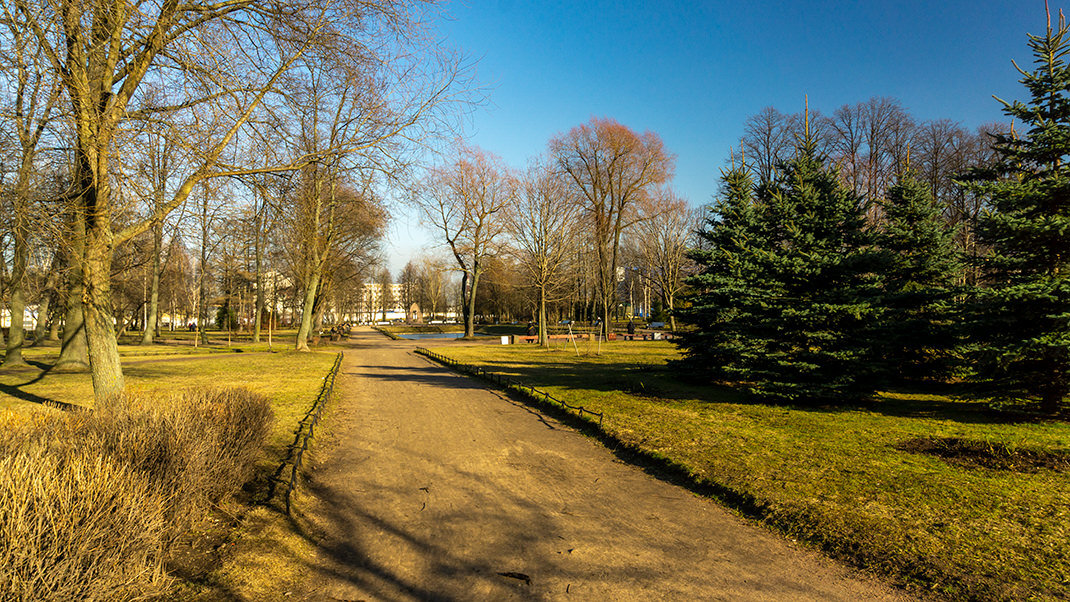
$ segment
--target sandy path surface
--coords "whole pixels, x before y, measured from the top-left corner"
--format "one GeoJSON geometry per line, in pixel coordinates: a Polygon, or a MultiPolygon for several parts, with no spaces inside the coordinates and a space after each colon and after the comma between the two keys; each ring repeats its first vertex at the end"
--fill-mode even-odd
{"type": "Polygon", "coordinates": [[[413,342],[390,341],[371,331],[358,331],[342,365],[336,397],[328,422],[330,435],[321,440],[302,504],[302,522],[318,549],[306,587],[286,599],[334,600],[904,600],[906,596],[742,520],[713,503],[620,462],[608,450],[558,422],[411,353],[413,342]]]}

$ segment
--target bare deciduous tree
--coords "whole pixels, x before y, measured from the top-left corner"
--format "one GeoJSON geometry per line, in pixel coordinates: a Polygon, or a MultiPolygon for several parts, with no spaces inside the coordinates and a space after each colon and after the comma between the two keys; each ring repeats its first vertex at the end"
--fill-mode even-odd
{"type": "Polygon", "coordinates": [[[567,183],[545,161],[535,161],[529,168],[521,184],[516,201],[505,214],[510,234],[517,248],[519,260],[536,291],[536,317],[538,328],[538,341],[541,346],[548,346],[547,331],[547,302],[557,300],[556,289],[560,286],[567,260],[571,258],[572,243],[580,229],[581,206],[569,194],[567,183]]]}
{"type": "Polygon", "coordinates": [[[781,113],[773,107],[767,107],[758,113],[748,118],[744,126],[744,135],[741,142],[741,149],[748,163],[753,166],[760,182],[770,182],[778,165],[790,156],[795,144],[792,134],[795,128],[795,116],[781,113]]]}
{"type": "Polygon", "coordinates": [[[550,143],[550,149],[559,170],[569,183],[573,195],[582,203],[594,241],[598,273],[598,290],[605,329],[609,328],[612,307],[615,303],[618,260],[622,233],[644,217],[637,210],[637,205],[649,197],[657,187],[670,179],[673,174],[674,159],[665,149],[660,137],[650,131],[640,135],[611,119],[595,119],[553,139],[550,143]]]}
{"type": "Polygon", "coordinates": [[[665,308],[669,311],[670,325],[672,331],[676,329],[674,310],[676,298],[684,286],[688,262],[686,251],[692,247],[700,221],[700,213],[691,208],[686,201],[677,197],[670,190],[662,190],[654,198],[650,208],[651,216],[639,223],[637,229],[636,244],[642,263],[643,274],[661,296],[665,308]]]}
{"type": "Polygon", "coordinates": [[[434,320],[439,313],[440,307],[444,312],[447,304],[446,294],[448,283],[449,268],[447,259],[433,255],[423,255],[417,259],[417,265],[419,288],[419,302],[426,315],[430,316],[429,320],[434,320]]]}
{"type": "Polygon", "coordinates": [[[58,81],[46,67],[40,44],[28,30],[27,17],[5,3],[3,7],[3,26],[6,30],[0,55],[0,79],[13,94],[3,108],[4,119],[13,131],[15,174],[13,184],[5,187],[10,204],[11,218],[8,226],[12,242],[12,265],[9,289],[10,327],[3,366],[25,365],[21,352],[25,342],[24,319],[32,236],[43,221],[38,205],[40,181],[37,164],[41,143],[55,114],[60,92],[58,81]]]}
{"type": "MultiPolygon", "coordinates": [[[[457,66],[422,30],[420,9],[400,0],[331,0],[267,3],[251,0],[176,2],[133,2],[129,0],[10,0],[61,82],[73,129],[73,199],[77,224],[73,229],[72,273],[81,283],[70,299],[82,303],[96,402],[107,403],[125,387],[110,309],[111,260],[115,247],[151,228],[159,219],[182,204],[197,184],[209,178],[293,168],[301,165],[246,166],[227,163],[226,154],[252,119],[284,87],[300,87],[301,77],[294,74],[295,64],[314,51],[318,60],[344,64],[356,61],[379,68],[366,71],[365,86],[379,92],[378,103],[404,127],[420,122],[453,86],[457,66]],[[151,214],[118,225],[116,218],[122,211],[123,198],[116,193],[113,176],[121,134],[132,119],[161,119],[181,113],[191,114],[212,127],[190,145],[199,152],[189,171],[179,177],[170,198],[151,214]],[[159,90],[165,91],[166,105],[155,103],[159,90]]],[[[319,157],[299,157],[299,165],[319,157]]]]}
{"type": "Polygon", "coordinates": [[[431,170],[414,199],[427,223],[437,231],[442,240],[448,247],[462,275],[460,286],[461,302],[465,326],[465,336],[474,336],[476,293],[486,258],[497,254],[505,228],[504,209],[515,197],[516,182],[498,158],[477,148],[461,147],[452,163],[431,170]]]}

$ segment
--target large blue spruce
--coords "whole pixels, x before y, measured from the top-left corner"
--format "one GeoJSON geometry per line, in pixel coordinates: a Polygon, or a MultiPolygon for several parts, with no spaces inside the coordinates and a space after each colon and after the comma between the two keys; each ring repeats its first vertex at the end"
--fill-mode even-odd
{"type": "Polygon", "coordinates": [[[977,378],[1002,399],[1038,402],[1044,412],[1057,413],[1070,389],[1070,236],[1070,171],[1066,163],[1070,148],[1070,73],[1066,60],[1069,51],[1067,25],[1062,13],[1055,28],[1049,19],[1046,34],[1028,36],[1035,64],[1032,72],[1018,68],[1030,97],[1028,101],[1003,102],[1005,114],[1012,118],[1018,130],[994,137],[999,160],[992,169],[973,171],[966,184],[987,199],[990,209],[979,218],[977,228],[978,240],[992,251],[981,261],[986,280],[975,296],[975,318],[972,322],[973,359],[977,378]]]}

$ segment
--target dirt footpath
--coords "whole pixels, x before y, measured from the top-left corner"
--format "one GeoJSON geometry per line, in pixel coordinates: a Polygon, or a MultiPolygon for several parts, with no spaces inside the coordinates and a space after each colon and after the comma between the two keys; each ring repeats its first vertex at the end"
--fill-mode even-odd
{"type": "Polygon", "coordinates": [[[372,331],[359,331],[343,362],[328,428],[331,434],[319,443],[316,466],[301,502],[303,523],[318,549],[306,586],[285,599],[324,600],[901,600],[907,597],[733,516],[714,503],[654,478],[616,459],[608,450],[556,421],[411,353],[412,342],[390,341],[372,331]]]}

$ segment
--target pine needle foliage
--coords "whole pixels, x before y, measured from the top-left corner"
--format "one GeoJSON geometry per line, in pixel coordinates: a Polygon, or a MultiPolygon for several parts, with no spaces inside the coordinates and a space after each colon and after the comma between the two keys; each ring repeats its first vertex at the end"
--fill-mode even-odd
{"type": "Polygon", "coordinates": [[[722,172],[720,197],[711,209],[698,233],[703,244],[688,254],[703,269],[686,281],[693,292],[687,299],[686,309],[680,310],[683,319],[697,328],[680,334],[678,340],[685,355],[680,364],[685,370],[716,381],[732,382],[749,380],[748,363],[763,351],[749,337],[749,328],[767,291],[763,280],[758,251],[762,248],[763,234],[759,226],[753,180],[744,165],[735,166],[722,172]]]}
{"type": "Polygon", "coordinates": [[[1065,163],[1070,150],[1070,66],[1066,65],[1070,47],[1067,22],[1060,11],[1057,25],[1052,27],[1050,15],[1045,35],[1029,35],[1029,46],[1035,59],[1033,71],[1020,70],[1029,101],[1002,102],[1004,113],[1023,126],[1025,134],[996,135],[994,147],[999,159],[991,169],[972,171],[965,184],[988,199],[989,210],[980,217],[977,226],[978,239],[992,250],[981,262],[988,284],[975,292],[975,319],[971,321],[972,354],[976,377],[999,399],[1038,402],[1045,413],[1058,412],[1070,390],[1070,241],[1070,172],[1065,163]]]}
{"type": "Polygon", "coordinates": [[[947,223],[929,188],[908,171],[890,188],[880,203],[884,219],[874,241],[880,250],[881,316],[870,336],[876,350],[874,360],[886,383],[947,378],[958,368],[959,338],[955,324],[956,296],[963,292],[954,284],[962,269],[954,244],[955,228],[947,223]]]}
{"type": "Polygon", "coordinates": [[[866,231],[861,199],[841,185],[836,173],[819,157],[813,139],[808,136],[801,141],[793,159],[783,166],[780,177],[763,194],[760,221],[769,238],[760,255],[765,258],[765,279],[775,286],[762,306],[753,330],[754,338],[762,341],[765,352],[753,362],[751,391],[758,397],[786,401],[846,402],[865,397],[873,392],[872,351],[866,332],[878,315],[875,271],[877,256],[872,249],[870,236],[866,231]]]}
{"type": "Polygon", "coordinates": [[[807,129],[792,160],[782,165],[775,180],[754,190],[744,176],[732,170],[725,175],[725,192],[715,214],[720,217],[709,221],[701,234],[712,250],[693,256],[702,271],[690,283],[701,292],[693,296],[691,320],[698,332],[679,341],[686,357],[683,365],[715,380],[740,382],[758,399],[781,402],[823,403],[851,401],[872,394],[874,382],[870,341],[866,336],[878,314],[875,270],[878,259],[865,228],[861,200],[841,185],[834,171],[827,167],[807,129]]]}

